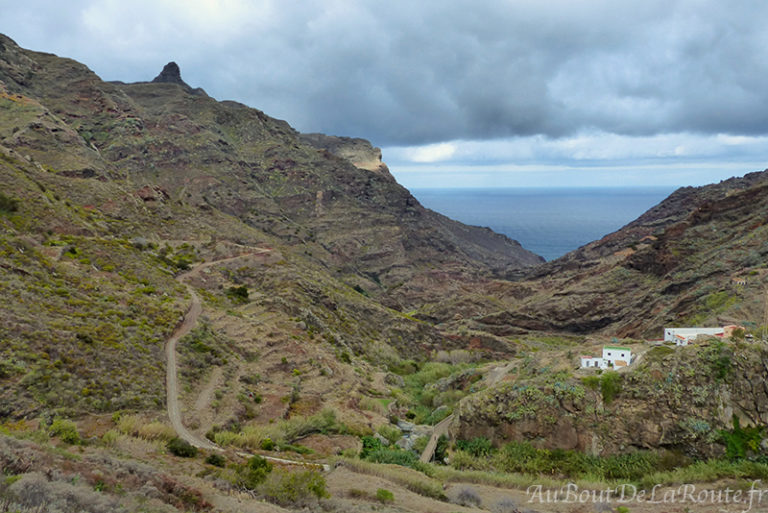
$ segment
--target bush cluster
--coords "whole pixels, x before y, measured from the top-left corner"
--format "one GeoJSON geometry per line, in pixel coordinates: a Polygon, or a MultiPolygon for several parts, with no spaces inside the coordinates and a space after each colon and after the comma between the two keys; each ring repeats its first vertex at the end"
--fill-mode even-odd
{"type": "Polygon", "coordinates": [[[73,421],[57,418],[52,423],[49,429],[49,434],[52,436],[57,436],[64,442],[70,444],[80,444],[82,440],[77,430],[77,427],[73,421]]]}
{"type": "Polygon", "coordinates": [[[0,212],[9,213],[16,212],[18,209],[19,202],[17,199],[9,197],[2,193],[0,193],[0,212]]]}
{"type": "Polygon", "coordinates": [[[244,465],[240,465],[236,467],[236,485],[252,490],[256,490],[259,485],[264,482],[273,469],[273,465],[263,457],[254,454],[244,465]]]}
{"type": "Polygon", "coordinates": [[[737,461],[746,459],[766,462],[768,458],[761,454],[761,443],[765,435],[765,426],[754,426],[742,428],[738,417],[734,415],[732,420],[733,424],[733,430],[720,430],[721,439],[726,448],[726,459],[733,461],[737,461]]]}
{"type": "Polygon", "coordinates": [[[263,485],[259,487],[259,492],[269,501],[284,506],[308,506],[320,499],[329,497],[326,481],[320,472],[314,470],[292,471],[277,469],[268,476],[263,485]]]}
{"type": "Polygon", "coordinates": [[[376,500],[382,503],[382,504],[386,504],[394,502],[394,494],[390,491],[386,489],[380,488],[376,492],[376,500]]]}
{"type": "Polygon", "coordinates": [[[476,437],[469,440],[457,440],[455,444],[456,448],[466,452],[475,457],[486,457],[491,455],[493,448],[491,441],[483,437],[476,437]]]}
{"type": "Polygon", "coordinates": [[[178,437],[175,437],[167,442],[167,447],[170,452],[175,455],[181,457],[195,457],[198,451],[197,448],[192,445],[188,442],[178,437]]]}
{"type": "Polygon", "coordinates": [[[486,466],[500,472],[517,472],[535,474],[562,475],[574,478],[586,478],[636,480],[658,469],[660,465],[660,455],[649,451],[639,451],[602,457],[589,455],[578,451],[556,449],[552,450],[536,448],[527,442],[511,442],[503,446],[488,459],[486,466]]]}
{"type": "Polygon", "coordinates": [[[226,459],[223,455],[216,453],[211,453],[205,458],[205,463],[218,467],[224,467],[226,463],[226,459]]]}

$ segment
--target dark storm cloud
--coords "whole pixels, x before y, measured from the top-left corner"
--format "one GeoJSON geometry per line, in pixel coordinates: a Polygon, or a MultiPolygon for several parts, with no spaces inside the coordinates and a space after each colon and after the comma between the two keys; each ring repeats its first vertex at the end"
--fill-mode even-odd
{"type": "Polygon", "coordinates": [[[768,71],[768,3],[755,1],[673,0],[620,1],[586,0],[529,1],[517,0],[430,1],[248,1],[244,0],[44,2],[40,0],[4,6],[0,30],[17,39],[20,44],[77,58],[107,79],[134,80],[151,79],[169,59],[180,63],[185,80],[221,99],[235,99],[290,121],[301,130],[364,136],[380,144],[410,145],[457,139],[482,139],[536,135],[563,137],[585,131],[632,135],[681,132],[757,135],[768,133],[768,88],[763,84],[768,71]]]}

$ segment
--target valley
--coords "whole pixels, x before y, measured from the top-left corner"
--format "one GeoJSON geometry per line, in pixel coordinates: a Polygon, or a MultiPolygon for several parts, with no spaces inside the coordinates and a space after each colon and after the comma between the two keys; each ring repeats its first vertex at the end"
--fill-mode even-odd
{"type": "MultiPolygon", "coordinates": [[[[529,487],[540,484],[555,491],[571,482],[591,491],[628,483],[641,490],[695,483],[701,488],[748,488],[751,481],[768,477],[765,426],[768,421],[768,347],[762,338],[768,281],[767,170],[699,188],[683,188],[623,228],[549,263],[491,229],[464,225],[427,209],[391,176],[379,149],[362,139],[298,133],[287,123],[245,105],[215,99],[183,82],[178,66],[168,65],[153,82],[106,82],[77,61],[23,49],[0,34],[0,380],[0,511],[447,511],[594,511],[592,502],[530,502],[529,487]],[[744,326],[729,337],[704,337],[683,348],[660,342],[665,327],[730,325],[744,326]],[[580,358],[619,343],[637,357],[626,367],[582,369],[580,358]]],[[[686,511],[651,503],[612,502],[615,511],[686,511]]],[[[697,504],[695,511],[718,511],[714,504],[697,504]]]]}

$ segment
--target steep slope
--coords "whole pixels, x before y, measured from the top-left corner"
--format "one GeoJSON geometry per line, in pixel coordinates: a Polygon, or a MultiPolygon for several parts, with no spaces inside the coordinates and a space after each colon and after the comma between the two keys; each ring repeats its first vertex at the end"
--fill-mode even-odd
{"type": "Polygon", "coordinates": [[[768,253],[768,172],[763,171],[704,187],[681,189],[626,227],[535,271],[533,277],[535,282],[547,284],[543,295],[527,299],[522,312],[531,319],[552,318],[551,325],[578,331],[601,329],[623,336],[658,337],[663,325],[741,322],[762,324],[768,253]]]}
{"type": "MultiPolygon", "coordinates": [[[[487,230],[463,225],[423,208],[390,174],[368,142],[353,141],[368,154],[365,163],[340,150],[347,141],[323,149],[320,136],[302,137],[286,123],[234,102],[219,102],[183,82],[178,67],[169,64],[155,81],[127,84],[105,82],[81,64],[49,54],[24,50],[0,35],[0,177],[4,186],[0,204],[2,314],[2,414],[18,417],[46,410],[68,413],[163,406],[162,345],[189,304],[189,298],[172,277],[195,263],[253,253],[241,262],[211,267],[195,284],[204,299],[204,323],[180,349],[190,389],[217,364],[229,375],[245,377],[226,391],[231,399],[218,417],[289,416],[296,408],[308,414],[335,400],[343,400],[365,383],[361,369],[367,362],[396,364],[402,358],[424,358],[434,350],[461,345],[428,325],[390,308],[401,306],[386,299],[391,290],[436,268],[452,270],[459,282],[542,261],[515,242],[487,230]],[[260,414],[234,400],[248,389],[252,374],[272,377],[259,385],[265,401],[260,414]],[[307,388],[298,404],[281,402],[300,381],[307,388]]],[[[509,350],[495,341],[492,350],[509,350]]]]}
{"type": "Polygon", "coordinates": [[[572,449],[595,454],[615,454],[634,449],[664,449],[681,451],[698,458],[721,456],[723,451],[720,431],[732,429],[735,416],[742,426],[760,426],[768,423],[768,389],[765,385],[767,351],[764,346],[715,342],[702,346],[692,346],[675,350],[660,346],[649,351],[641,363],[621,374],[613,374],[612,388],[608,388],[594,375],[589,379],[576,379],[568,373],[521,368],[515,382],[502,384],[462,400],[455,414],[454,431],[459,438],[470,439],[475,436],[484,436],[496,441],[531,441],[549,449],[572,449]]]}
{"type": "Polygon", "coordinates": [[[763,324],[768,276],[768,170],[706,186],[683,188],[623,228],[551,262],[507,275],[511,281],[489,280],[476,282],[473,294],[458,293],[439,304],[431,303],[422,308],[418,315],[447,329],[471,329],[503,336],[512,336],[529,331],[556,331],[582,334],[599,333],[613,336],[660,338],[662,326],[740,323],[752,328],[763,324]]]}
{"type": "Polygon", "coordinates": [[[217,102],[198,90],[192,90],[176,75],[178,67],[160,82],[129,84],[106,84],[80,64],[47,55],[9,49],[13,43],[5,41],[6,53],[21,54],[9,59],[19,63],[13,72],[0,75],[10,92],[25,92],[45,105],[53,116],[69,127],[68,136],[81,135],[85,149],[95,149],[99,155],[90,155],[87,162],[57,163],[60,171],[82,174],[112,168],[138,182],[157,185],[166,190],[172,200],[201,208],[213,207],[292,243],[310,243],[315,258],[369,281],[369,288],[392,285],[428,265],[456,264],[474,272],[535,264],[543,261],[505,237],[450,221],[424,208],[384,170],[378,172],[355,166],[347,159],[307,144],[288,124],[234,102],[217,102]]]}

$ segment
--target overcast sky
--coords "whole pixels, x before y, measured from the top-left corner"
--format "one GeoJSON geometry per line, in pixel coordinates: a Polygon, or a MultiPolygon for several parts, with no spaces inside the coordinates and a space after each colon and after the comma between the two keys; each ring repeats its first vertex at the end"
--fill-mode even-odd
{"type": "Polygon", "coordinates": [[[0,0],[0,30],[27,48],[51,52],[83,62],[105,80],[148,81],[171,59],[179,64],[185,81],[217,98],[237,100],[288,121],[299,130],[362,137],[383,148],[384,159],[405,186],[684,185],[704,183],[768,167],[768,2],[761,0],[348,0],[48,0],[0,0]]]}

